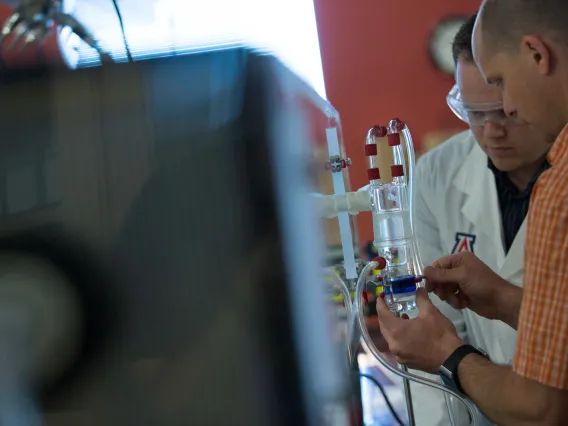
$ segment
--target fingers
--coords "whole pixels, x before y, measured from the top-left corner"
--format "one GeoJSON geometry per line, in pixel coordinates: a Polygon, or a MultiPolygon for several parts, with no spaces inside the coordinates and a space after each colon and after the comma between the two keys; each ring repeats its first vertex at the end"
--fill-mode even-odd
{"type": "Polygon", "coordinates": [[[374,316],[370,317],[365,317],[367,330],[371,338],[377,349],[381,352],[386,352],[389,350],[387,341],[382,334],[379,323],[378,319],[374,316]]]}
{"type": "Polygon", "coordinates": [[[466,309],[469,305],[469,299],[464,293],[460,292],[457,293],[452,295],[448,297],[447,302],[448,303],[455,309],[461,310],[462,309],[466,309]]]}
{"type": "Polygon", "coordinates": [[[433,262],[432,267],[438,269],[446,269],[451,268],[453,257],[453,255],[449,255],[451,256],[446,256],[436,260],[433,262]]]}
{"type": "MultiPolygon", "coordinates": [[[[407,314],[403,314],[399,317],[396,316],[396,314],[392,313],[388,308],[382,297],[377,300],[377,311],[380,323],[384,323],[387,327],[398,324],[400,319],[407,320],[410,318],[407,314]]],[[[416,303],[419,310],[423,310],[427,309],[433,305],[429,298],[428,293],[425,288],[418,288],[416,294],[416,303]]]]}
{"type": "MultiPolygon", "coordinates": [[[[468,307],[468,300],[466,296],[462,293],[458,292],[455,294],[453,294],[446,292],[437,291],[436,294],[441,294],[440,299],[448,303],[455,309],[459,310],[464,309],[468,307]]],[[[416,295],[416,300],[418,311],[421,313],[429,312],[432,309],[437,309],[429,298],[428,293],[425,288],[418,288],[416,295]]]]}
{"type": "Polygon", "coordinates": [[[401,321],[405,321],[405,319],[400,318],[395,315],[387,306],[384,300],[384,295],[381,295],[381,297],[377,299],[376,305],[380,328],[383,336],[387,343],[390,348],[393,343],[393,336],[398,328],[401,321]]]}
{"type": "Polygon", "coordinates": [[[387,306],[384,300],[384,296],[382,294],[381,297],[377,299],[377,303],[376,304],[378,317],[380,325],[382,330],[385,325],[387,329],[394,326],[398,323],[399,319],[387,306]]]}
{"type": "Polygon", "coordinates": [[[433,306],[428,296],[428,293],[426,289],[422,288],[418,288],[416,292],[416,302],[419,312],[422,312],[426,310],[431,306],[433,306]]]}
{"type": "Polygon", "coordinates": [[[440,284],[430,283],[430,285],[426,287],[426,290],[431,293],[434,293],[440,300],[445,302],[451,306],[455,309],[459,310],[468,308],[470,300],[464,292],[460,290],[459,285],[451,283],[445,284],[440,284]]]}
{"type": "Polygon", "coordinates": [[[461,280],[463,274],[461,268],[446,269],[431,267],[426,267],[424,270],[424,274],[429,282],[430,280],[434,285],[438,283],[459,283],[461,280]]]}
{"type": "Polygon", "coordinates": [[[463,292],[459,291],[449,291],[451,287],[446,288],[439,288],[433,293],[443,301],[447,303],[455,309],[461,310],[467,308],[469,305],[469,299],[463,292]]]}
{"type": "Polygon", "coordinates": [[[458,253],[450,255],[441,258],[435,261],[432,265],[433,268],[440,269],[450,269],[455,268],[460,265],[463,257],[463,253],[458,253]]]}
{"type": "Polygon", "coordinates": [[[434,293],[440,300],[445,301],[453,294],[459,291],[460,287],[459,288],[458,282],[450,281],[444,281],[433,279],[427,279],[426,282],[425,288],[428,293],[434,293]]]}
{"type": "MultiPolygon", "coordinates": [[[[429,294],[433,292],[441,298],[445,292],[449,291],[452,293],[456,291],[459,288],[457,284],[453,282],[447,282],[434,279],[426,279],[424,288],[426,289],[429,294]],[[453,287],[450,290],[449,287],[453,287]]],[[[432,268],[428,267],[424,269],[429,273],[432,268]]],[[[431,276],[437,276],[435,271],[431,276]]]]}
{"type": "Polygon", "coordinates": [[[460,289],[458,285],[454,284],[439,284],[438,286],[434,288],[432,292],[437,296],[443,301],[448,301],[452,296],[453,295],[458,293],[460,289]]]}

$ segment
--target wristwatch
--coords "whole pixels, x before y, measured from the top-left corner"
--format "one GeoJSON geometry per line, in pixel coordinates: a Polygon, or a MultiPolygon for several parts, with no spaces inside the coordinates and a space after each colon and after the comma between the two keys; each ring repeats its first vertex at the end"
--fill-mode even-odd
{"type": "Polygon", "coordinates": [[[458,367],[463,358],[470,354],[475,353],[485,357],[489,359],[488,354],[484,351],[469,344],[465,344],[456,349],[449,357],[439,368],[439,372],[443,383],[448,386],[462,393],[464,393],[459,380],[458,373],[458,367]]]}

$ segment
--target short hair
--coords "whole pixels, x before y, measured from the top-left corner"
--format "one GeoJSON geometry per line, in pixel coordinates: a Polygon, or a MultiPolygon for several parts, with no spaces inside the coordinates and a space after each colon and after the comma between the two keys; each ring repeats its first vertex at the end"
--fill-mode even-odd
{"type": "Polygon", "coordinates": [[[468,62],[474,62],[472,47],[472,37],[473,31],[477,17],[477,13],[474,13],[465,21],[456,34],[452,44],[452,52],[454,63],[457,64],[459,60],[464,60],[468,62]]]}
{"type": "Polygon", "coordinates": [[[503,49],[513,49],[517,47],[523,35],[532,34],[548,35],[552,37],[558,42],[568,44],[568,27],[566,23],[566,17],[568,13],[568,1],[564,0],[484,0],[479,13],[483,40],[491,46],[503,49]]]}

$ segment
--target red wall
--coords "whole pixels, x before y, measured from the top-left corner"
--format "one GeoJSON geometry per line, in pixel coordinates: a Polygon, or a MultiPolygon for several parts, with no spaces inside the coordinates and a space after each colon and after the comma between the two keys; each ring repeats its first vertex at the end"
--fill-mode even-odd
{"type": "MultiPolygon", "coordinates": [[[[435,69],[428,55],[428,40],[431,31],[441,19],[449,15],[473,13],[480,4],[479,0],[314,0],[317,20],[327,95],[330,101],[340,113],[347,153],[354,163],[350,171],[353,189],[368,183],[365,176],[366,164],[363,149],[366,133],[374,124],[385,124],[394,117],[400,117],[408,124],[417,145],[427,133],[457,128],[461,125],[445,105],[445,97],[454,81],[435,69]]],[[[372,224],[370,215],[362,214],[358,220],[361,242],[372,239],[372,224]]]]}

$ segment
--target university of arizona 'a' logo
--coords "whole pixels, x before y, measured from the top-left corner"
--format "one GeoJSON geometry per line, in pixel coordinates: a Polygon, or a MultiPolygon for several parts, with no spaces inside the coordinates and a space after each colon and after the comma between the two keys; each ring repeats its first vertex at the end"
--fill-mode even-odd
{"type": "Polygon", "coordinates": [[[456,241],[452,253],[453,254],[465,251],[468,251],[474,253],[474,246],[476,238],[475,235],[457,232],[455,237],[456,241]]]}

